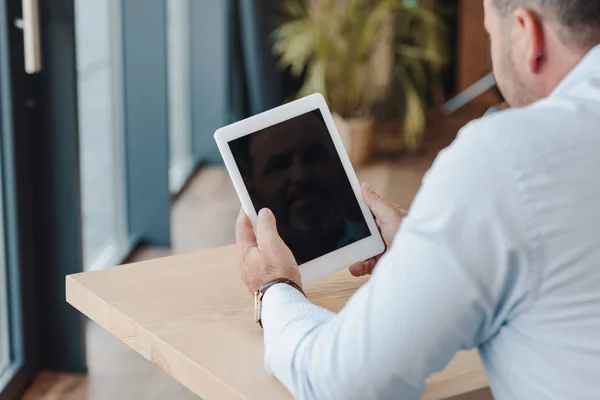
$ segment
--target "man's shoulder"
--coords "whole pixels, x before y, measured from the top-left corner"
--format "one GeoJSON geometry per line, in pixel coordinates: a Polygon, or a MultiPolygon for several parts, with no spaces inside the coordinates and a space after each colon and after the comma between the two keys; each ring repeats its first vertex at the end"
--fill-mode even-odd
{"type": "Polygon", "coordinates": [[[559,126],[558,122],[568,115],[569,111],[560,107],[554,106],[552,102],[544,100],[527,107],[509,109],[484,116],[472,121],[463,128],[459,133],[459,138],[465,136],[470,140],[481,140],[504,141],[516,140],[524,141],[531,137],[535,137],[539,133],[543,135],[547,132],[557,130],[559,126]]]}
{"type": "Polygon", "coordinates": [[[470,149],[470,153],[487,150],[496,153],[503,159],[513,164],[533,163],[555,153],[560,152],[578,140],[571,135],[573,131],[581,132],[594,125],[594,118],[598,119],[596,124],[600,122],[599,117],[592,114],[582,114],[577,104],[566,99],[560,99],[548,98],[526,107],[510,109],[476,119],[461,129],[454,144],[455,147],[470,149]]]}
{"type": "Polygon", "coordinates": [[[559,148],[550,138],[557,136],[556,121],[563,117],[556,117],[545,103],[540,102],[528,107],[505,110],[473,120],[461,129],[452,144],[441,152],[431,171],[433,175],[454,181],[460,180],[463,191],[468,190],[480,192],[485,188],[485,193],[495,196],[508,185],[512,185],[519,180],[519,171],[538,167],[538,161],[549,147],[559,148]],[[498,183],[503,182],[504,186],[498,183]]]}
{"type": "Polygon", "coordinates": [[[510,192],[505,188],[514,182],[514,163],[511,157],[506,156],[509,152],[506,145],[507,138],[501,135],[498,126],[503,125],[508,126],[509,121],[504,117],[500,119],[495,116],[487,116],[470,122],[460,130],[456,138],[450,146],[440,152],[433,165],[426,177],[424,183],[432,183],[448,196],[455,197],[457,202],[483,201],[484,196],[490,200],[502,198],[501,194],[510,192]]]}

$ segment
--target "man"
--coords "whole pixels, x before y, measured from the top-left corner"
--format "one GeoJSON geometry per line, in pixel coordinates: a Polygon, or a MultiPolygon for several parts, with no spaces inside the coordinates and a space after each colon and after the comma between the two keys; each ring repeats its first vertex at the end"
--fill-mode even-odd
{"type": "MultiPolygon", "coordinates": [[[[286,284],[276,284],[265,292],[262,308],[267,366],[298,399],[418,399],[424,388],[424,381],[430,374],[443,368],[458,350],[478,347],[495,399],[600,399],[600,171],[600,0],[485,0],[486,26],[491,38],[494,68],[500,88],[513,109],[497,113],[466,125],[453,145],[438,157],[386,254],[377,264],[371,279],[337,316],[310,303],[299,291],[286,284]]],[[[243,278],[251,291],[282,276],[299,284],[299,272],[287,249],[278,238],[273,215],[266,209],[257,223],[256,238],[244,215],[238,221],[238,245],[243,278]]],[[[400,220],[388,204],[366,188],[363,196],[375,215],[388,245],[400,220]]],[[[369,272],[371,264],[353,267],[355,273],[369,272]]]]}
{"type": "Polygon", "coordinates": [[[299,265],[369,236],[370,232],[361,212],[320,111],[316,110],[236,140],[230,145],[255,209],[269,208],[276,217],[279,234],[295,256],[299,265]]]}

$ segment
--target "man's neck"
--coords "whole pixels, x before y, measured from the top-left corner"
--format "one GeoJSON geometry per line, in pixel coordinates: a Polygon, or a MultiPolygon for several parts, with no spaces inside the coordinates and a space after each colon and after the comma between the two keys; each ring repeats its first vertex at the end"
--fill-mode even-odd
{"type": "Polygon", "coordinates": [[[546,96],[549,96],[560,84],[581,62],[593,48],[583,48],[568,46],[561,43],[557,45],[558,49],[552,52],[555,58],[548,63],[551,67],[548,71],[548,76],[547,83],[544,89],[546,96]]]}

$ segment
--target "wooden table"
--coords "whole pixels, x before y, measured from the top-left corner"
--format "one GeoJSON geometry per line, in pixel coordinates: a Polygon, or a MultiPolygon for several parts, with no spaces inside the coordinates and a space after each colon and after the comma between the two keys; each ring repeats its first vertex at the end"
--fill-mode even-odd
{"type": "MultiPolygon", "coordinates": [[[[262,332],[253,322],[253,300],[240,281],[233,246],[217,249],[73,275],[66,278],[66,296],[69,303],[149,360],[164,370],[205,400],[219,399],[276,400],[292,398],[284,387],[264,370],[262,332]]],[[[480,389],[487,385],[481,364],[476,352],[460,352],[445,370],[429,378],[424,399],[440,399],[480,389]]],[[[308,286],[305,291],[312,302],[338,312],[354,292],[366,280],[352,278],[345,270],[308,286]]]]}

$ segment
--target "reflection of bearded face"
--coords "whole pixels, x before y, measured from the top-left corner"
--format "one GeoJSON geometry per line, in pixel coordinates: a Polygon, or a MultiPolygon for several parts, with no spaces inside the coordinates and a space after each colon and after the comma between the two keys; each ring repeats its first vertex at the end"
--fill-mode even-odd
{"type": "Polygon", "coordinates": [[[249,186],[258,203],[271,209],[276,216],[279,232],[284,240],[310,242],[317,240],[324,235],[343,234],[343,213],[344,205],[339,197],[343,171],[328,133],[322,121],[315,114],[308,114],[294,120],[293,124],[284,124],[276,126],[253,137],[250,143],[250,152],[252,163],[252,181],[249,186]]]}

